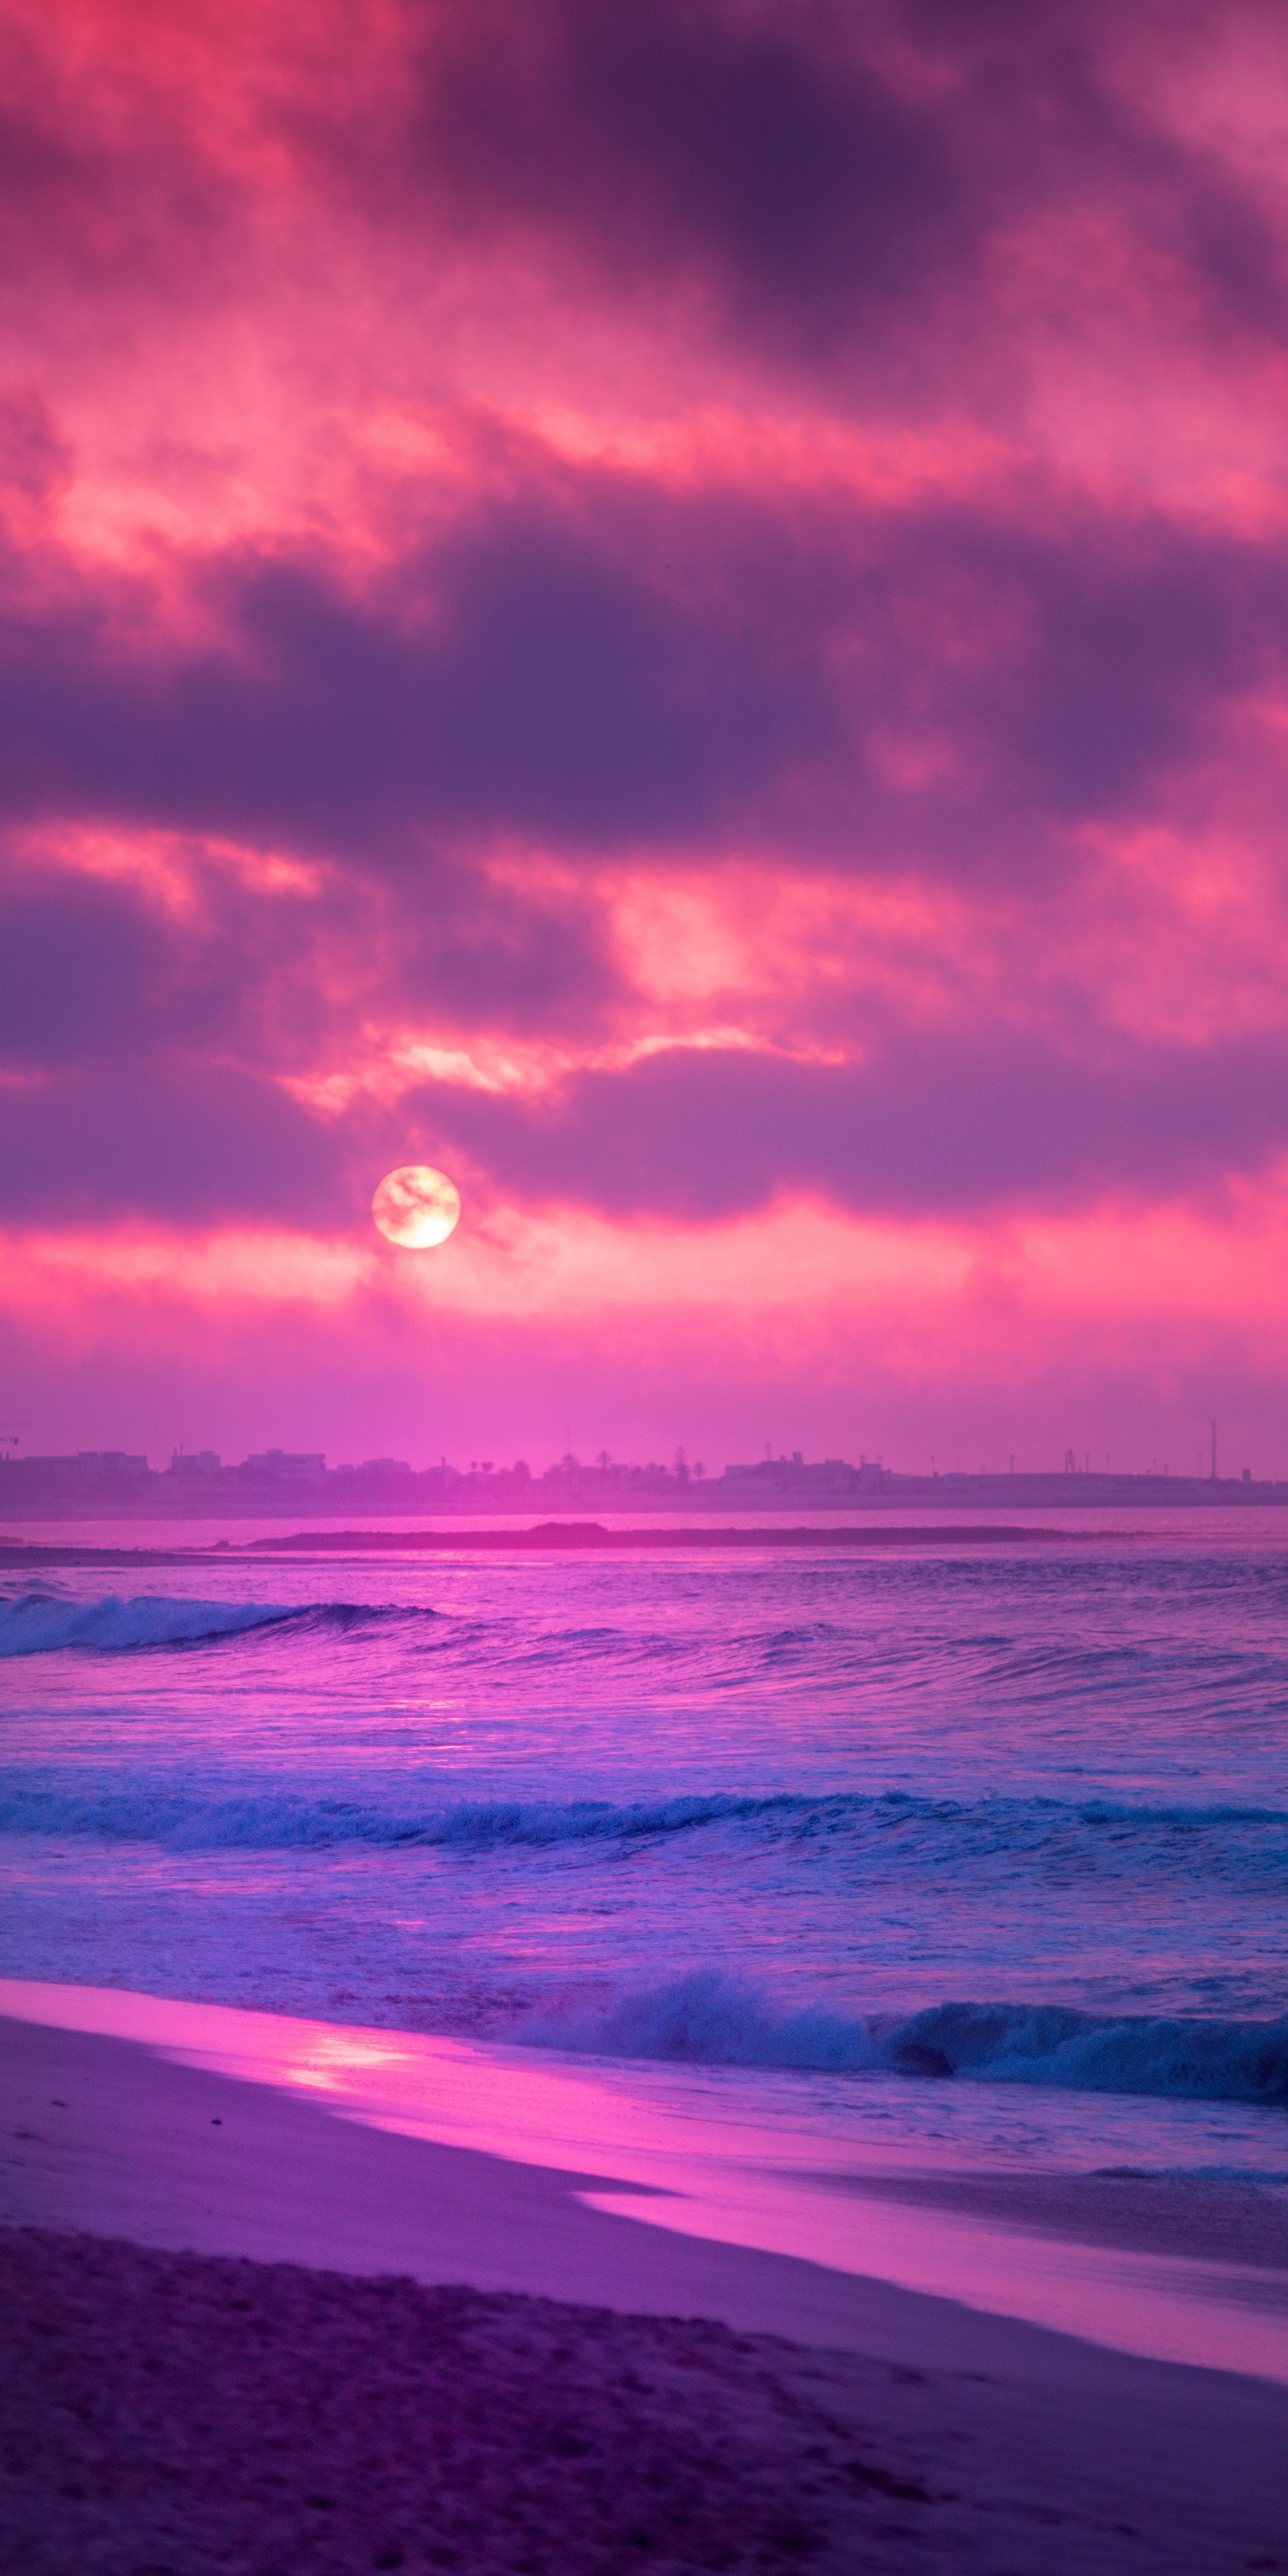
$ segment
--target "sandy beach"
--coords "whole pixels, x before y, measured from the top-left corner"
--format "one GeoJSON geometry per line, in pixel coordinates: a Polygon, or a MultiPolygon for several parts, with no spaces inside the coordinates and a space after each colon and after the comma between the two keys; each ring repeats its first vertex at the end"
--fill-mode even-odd
{"type": "Polygon", "coordinates": [[[133,2042],[9,2021],[0,2026],[4,2073],[0,2251],[8,2310],[3,2522],[6,2563],[33,2571],[354,2570],[384,2566],[606,2571],[641,2562],[674,2569],[814,2566],[824,2569],[1165,2570],[1172,2576],[1288,2565],[1288,2391],[1256,2380],[1156,2363],[804,2262],[693,2238],[588,2206],[580,2194],[620,2188],[611,2176],[570,2175],[372,2128],[280,2091],[174,2063],[133,2042]]]}
{"type": "Polygon", "coordinates": [[[447,2567],[606,2570],[627,2564],[740,2569],[809,2562],[837,2569],[879,2564],[881,2547],[914,2542],[916,2517],[933,2505],[904,2440],[873,2441],[866,2421],[855,2420],[850,2373],[765,2338],[738,2337],[714,2323],[619,2317],[609,2310],[278,2266],[144,2251],[122,2243],[18,2229],[0,2237],[0,2269],[10,2323],[4,2516],[8,2565],[34,2569],[240,2566],[263,2570],[447,2567]]]}

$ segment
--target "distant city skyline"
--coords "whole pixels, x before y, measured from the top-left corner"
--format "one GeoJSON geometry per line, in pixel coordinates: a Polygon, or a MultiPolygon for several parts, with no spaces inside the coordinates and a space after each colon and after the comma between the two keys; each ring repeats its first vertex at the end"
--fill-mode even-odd
{"type": "Polygon", "coordinates": [[[176,1451],[165,1468],[154,1468],[143,1453],[86,1450],[60,1455],[5,1456],[0,1464],[0,1520],[175,1514],[199,1520],[210,1517],[418,1515],[455,1512],[716,1511],[829,1511],[972,1500],[1023,1508],[1059,1500],[1078,1504],[1101,1499],[1194,1501],[1209,1497],[1288,1501],[1288,1484],[1253,1478],[1250,1469],[1219,1479],[1213,1465],[1173,1474],[1168,1465],[1115,1470],[1067,1452],[1060,1467],[963,1468],[957,1462],[920,1473],[869,1459],[808,1459],[800,1452],[725,1464],[713,1473],[678,1445],[670,1460],[614,1461],[604,1452],[585,1462],[569,1452],[535,1470],[526,1460],[416,1463],[390,1456],[330,1464],[324,1452],[271,1448],[226,1462],[214,1450],[176,1451]]]}

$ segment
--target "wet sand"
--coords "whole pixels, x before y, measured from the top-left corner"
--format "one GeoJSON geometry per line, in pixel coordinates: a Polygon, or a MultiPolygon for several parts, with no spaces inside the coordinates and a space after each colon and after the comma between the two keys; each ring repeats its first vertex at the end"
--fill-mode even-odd
{"type": "Polygon", "coordinates": [[[1288,2182],[1270,2184],[1258,2179],[1152,2174],[1129,2168],[1107,2168],[1082,2174],[989,2172],[811,2175],[811,2183],[864,2197],[959,2212],[1064,2241],[1241,2267],[1254,2272],[1288,2274],[1288,2182]]]}
{"type": "Polygon", "coordinates": [[[614,2572],[626,2566],[990,2571],[990,2576],[1223,2575],[1223,2570],[1288,2568],[1288,2392],[1263,2382],[1135,2359],[1039,2329],[783,2257],[698,2241],[586,2206],[577,2193],[609,2184],[372,2129],[276,2091],[172,2063],[133,2043],[11,2022],[0,2024],[0,2240],[11,2385],[2,2411],[0,2557],[34,2576],[198,2576],[205,2569],[345,2572],[379,2566],[614,2572]]]}

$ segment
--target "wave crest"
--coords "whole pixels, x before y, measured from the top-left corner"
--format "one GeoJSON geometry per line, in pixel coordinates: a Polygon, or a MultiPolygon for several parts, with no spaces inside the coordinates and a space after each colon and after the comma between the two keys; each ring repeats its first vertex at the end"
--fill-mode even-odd
{"type": "Polygon", "coordinates": [[[438,1616],[432,1609],[326,1602],[296,1606],[268,1603],[227,1603],[160,1595],[108,1596],[77,1602],[52,1593],[30,1590],[0,1603],[0,1660],[69,1650],[126,1653],[165,1647],[211,1643],[268,1629],[348,1631],[391,1622],[415,1625],[438,1616]]]}
{"type": "Polygon", "coordinates": [[[883,2054],[896,2071],[965,2076],[1112,2093],[1158,2094],[1174,2098],[1288,2104],[1288,2015],[1269,2022],[1153,2016],[1100,2016],[1065,2007],[945,2003],[886,2028],[880,2036],[883,2054]]]}
{"type": "Polygon", "coordinates": [[[630,1992],[606,2004],[540,2010],[525,2017],[515,2035],[527,2044],[602,2056],[688,2063],[845,2072],[878,2070],[885,2062],[866,2021],[816,2008],[783,2011],[755,1986],[716,1971],[695,1970],[658,1986],[630,1992]]]}
{"type": "MultiPolygon", "coordinates": [[[[601,1800],[443,1799],[444,1779],[392,1781],[384,1797],[364,1795],[364,1784],[348,1775],[303,1791],[279,1780],[213,1773],[187,1786],[161,1774],[107,1777],[33,1769],[0,1775],[0,1831],[91,1835],[219,1849],[418,1845],[476,1855],[602,1843],[636,1845],[711,1832],[817,1856],[833,1846],[844,1861],[858,1849],[920,1865],[929,1853],[938,1865],[986,1854],[1076,1849],[1085,1861],[1107,1852],[1119,1868],[1129,1848],[1140,1862],[1193,1867],[1196,1834],[1209,1837],[1205,1866],[1280,1877],[1288,1815],[1276,1808],[1132,1806],[1126,1802],[913,1797],[903,1792],[678,1792],[622,1804],[601,1800]]],[[[167,1635],[126,1615],[156,1604],[105,1603],[97,1632],[72,1638],[60,1631],[54,1643],[188,1644],[301,1620],[334,1628],[405,1614],[333,1605],[302,1610],[163,1602],[159,1607],[176,1615],[167,1635]],[[213,1609],[225,1623],[212,1629],[203,1622],[213,1609]]],[[[9,1651],[40,1652],[39,1641],[9,1651]]]]}
{"type": "Polygon", "coordinates": [[[944,2003],[902,2018],[850,2016],[818,2008],[784,2010],[756,1986],[713,1971],[697,1971],[606,2003],[527,2016],[517,2033],[527,2044],[621,2058],[841,2073],[881,2071],[939,2081],[960,2078],[1102,2092],[1288,2106],[1288,2016],[1271,2022],[1095,2015],[1050,2005],[944,2003]]]}
{"type": "Polygon", "coordinates": [[[221,1790],[216,1782],[196,1796],[161,1779],[138,1776],[127,1786],[109,1783],[63,1784],[12,1775],[0,1784],[0,1832],[90,1835],[112,1840],[160,1842],[172,1847],[215,1850],[328,1848],[339,1845],[416,1846],[480,1855],[510,1848],[539,1851],[583,1843],[656,1840],[725,1822],[752,1822],[799,1801],[684,1794],[624,1808],[589,1800],[567,1804],[497,1801],[393,1806],[369,1803],[341,1788],[307,1797],[266,1784],[221,1790]]]}
{"type": "Polygon", "coordinates": [[[127,1652],[159,1646],[199,1643],[282,1623],[294,1615],[288,1607],[270,1604],[235,1604],[147,1595],[130,1598],[110,1595],[87,1601],[76,1601],[32,1590],[0,1604],[0,1660],[77,1648],[90,1651],[127,1652]]]}

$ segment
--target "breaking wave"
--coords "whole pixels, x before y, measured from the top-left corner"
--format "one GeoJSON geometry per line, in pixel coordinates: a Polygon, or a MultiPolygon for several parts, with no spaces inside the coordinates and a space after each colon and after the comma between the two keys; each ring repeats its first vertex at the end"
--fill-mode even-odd
{"type": "Polygon", "coordinates": [[[77,1648],[113,1652],[127,1652],[149,1647],[198,1643],[281,1623],[293,1614],[279,1605],[222,1603],[145,1595],[129,1599],[110,1595],[86,1602],[30,1591],[0,1605],[0,1658],[5,1659],[77,1648]]]}
{"type": "MultiPolygon", "coordinates": [[[[404,1775],[380,1788],[348,1770],[307,1784],[212,1769],[200,1778],[159,1769],[94,1773],[15,1764],[0,1774],[0,1834],[89,1834],[109,1842],[150,1842],[186,1852],[297,1852],[337,1850],[437,1850],[475,1857],[661,1847],[703,1839],[708,1857],[726,1869],[773,1850],[783,1864],[926,1878],[940,1888],[983,1867],[1008,1876],[1043,1867],[1058,1877],[1187,1880],[1201,1867],[1206,1879],[1279,1898],[1288,1886],[1288,1811],[1268,1806],[1148,1806],[1099,1798],[922,1798],[906,1793],[686,1790],[623,1804],[596,1798],[450,1798],[443,1775],[404,1775]]],[[[259,1606],[241,1610],[242,1629],[289,1620],[362,1620],[434,1613],[324,1613],[259,1606]]],[[[159,1643],[192,1643],[235,1632],[201,1625],[205,1602],[164,1602],[181,1617],[159,1643]]],[[[84,1643],[116,1644],[116,1616],[140,1605],[98,1605],[104,1626],[84,1643]]],[[[140,1639],[126,1619],[125,1646],[140,1639]]]]}
{"type": "Polygon", "coordinates": [[[961,2078],[1108,2093],[1288,2106],[1288,2019],[1256,2021],[1094,2015],[1051,2005],[944,2003],[902,2018],[849,2016],[817,2008],[782,2011],[759,1989],[716,1972],[698,1971],[598,2006],[527,2016],[517,2033],[527,2044],[620,2058],[822,2072],[884,2072],[939,2081],[961,2078]]]}
{"type": "Polygon", "coordinates": [[[0,1603],[0,1660],[70,1650],[118,1653],[209,1643],[271,1628],[348,1629],[388,1621],[418,1621],[436,1616],[432,1609],[385,1609],[335,1602],[295,1607],[265,1603],[231,1603],[147,1595],[124,1598],[113,1594],[79,1602],[52,1593],[30,1590],[0,1603]]]}
{"type": "MultiPolygon", "coordinates": [[[[639,1846],[711,1832],[816,1858],[834,1847],[838,1855],[951,1869],[954,1863],[1012,1863],[1044,1852],[1061,1862],[1123,1870],[1153,1865],[1194,1870],[1201,1848],[1206,1872],[1269,1879],[1277,1890],[1288,1876],[1288,1812],[1278,1808],[1132,1805],[1127,1801],[927,1797],[903,1793],[683,1792],[630,1803],[488,1799],[445,1802],[438,1781],[392,1783],[384,1796],[371,1797],[349,1775],[305,1791],[262,1777],[244,1781],[218,1773],[177,1785],[170,1774],[60,1777],[34,1767],[0,1774],[0,1832],[81,1835],[213,1850],[292,1850],[341,1846],[420,1846],[477,1854],[591,1845],[639,1846]]],[[[158,1643],[188,1643],[291,1620],[339,1619],[340,1611],[243,1610],[241,1630],[202,1628],[199,1617],[212,1604],[159,1604],[188,1616],[158,1643]]],[[[428,1615],[355,1611],[350,1617],[428,1615]]],[[[102,1644],[114,1643],[113,1623],[105,1619],[102,1644]]],[[[94,1605],[128,1613],[140,1604],[94,1605]]]]}
{"type": "MultiPolygon", "coordinates": [[[[802,1798],[681,1795],[622,1808],[593,1800],[565,1804],[497,1801],[446,1805],[380,1805],[343,1792],[305,1796],[271,1786],[195,1795],[159,1780],[136,1779],[129,1785],[56,1786],[11,1775],[0,1787],[0,1832],[97,1835],[107,1839],[159,1842],[181,1848],[276,1850],[340,1845],[421,1846],[485,1854],[506,1847],[537,1850],[578,1843],[645,1841],[693,1831],[712,1824],[752,1822],[810,1809],[821,1803],[802,1798]]],[[[872,1804],[843,1800],[823,1804],[872,1804]]]]}

